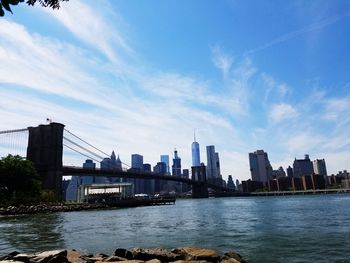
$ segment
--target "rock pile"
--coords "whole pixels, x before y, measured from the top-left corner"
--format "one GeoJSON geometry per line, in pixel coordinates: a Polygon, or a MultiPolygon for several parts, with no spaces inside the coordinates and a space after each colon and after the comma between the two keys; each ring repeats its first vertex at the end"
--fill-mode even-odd
{"type": "Polygon", "coordinates": [[[114,254],[110,256],[105,254],[100,253],[95,255],[82,255],[75,250],[61,250],[49,251],[32,254],[24,254],[17,252],[13,252],[3,257],[0,257],[0,263],[48,263],[100,263],[107,262],[111,263],[115,262],[130,263],[161,263],[165,262],[182,263],[205,263],[209,262],[218,263],[246,263],[238,253],[232,251],[221,255],[216,251],[211,249],[194,247],[183,247],[170,250],[160,248],[150,249],[136,248],[129,250],[119,248],[115,250],[114,254]]]}
{"type": "Polygon", "coordinates": [[[3,208],[0,207],[0,215],[9,215],[30,214],[46,213],[63,212],[75,211],[90,210],[95,209],[108,208],[109,206],[105,204],[59,204],[53,205],[41,204],[39,205],[35,205],[27,206],[23,205],[17,206],[11,206],[3,208]]]}

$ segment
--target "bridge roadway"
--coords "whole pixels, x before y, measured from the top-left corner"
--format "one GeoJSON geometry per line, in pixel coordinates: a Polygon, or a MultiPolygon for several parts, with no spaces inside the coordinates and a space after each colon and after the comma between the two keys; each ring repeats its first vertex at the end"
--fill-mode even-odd
{"type": "Polygon", "coordinates": [[[73,166],[63,166],[62,169],[63,175],[68,176],[68,175],[73,176],[73,175],[78,176],[105,176],[123,178],[151,179],[157,179],[161,180],[174,181],[188,184],[193,185],[206,185],[210,188],[217,191],[230,192],[234,192],[234,190],[226,187],[216,185],[201,181],[196,181],[188,178],[177,176],[163,175],[152,172],[127,171],[115,169],[91,169],[73,166]]]}

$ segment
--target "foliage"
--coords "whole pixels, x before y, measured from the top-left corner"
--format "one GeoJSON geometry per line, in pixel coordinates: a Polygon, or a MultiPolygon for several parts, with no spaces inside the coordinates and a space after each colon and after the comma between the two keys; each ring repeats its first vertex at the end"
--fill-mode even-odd
{"type": "Polygon", "coordinates": [[[3,202],[10,202],[16,204],[22,204],[31,203],[37,200],[41,193],[41,183],[40,178],[33,165],[31,162],[17,155],[15,156],[9,155],[0,160],[0,197],[3,202]]]}
{"type": "MultiPolygon", "coordinates": [[[[39,2],[40,5],[44,7],[49,7],[53,9],[59,9],[60,7],[60,2],[66,1],[70,1],[68,0],[27,0],[26,3],[27,4],[33,6],[37,2],[39,2]]],[[[4,16],[6,14],[5,13],[4,9],[11,13],[12,13],[11,6],[12,5],[17,5],[20,3],[24,2],[24,0],[0,0],[0,16],[4,16]]]]}
{"type": "Polygon", "coordinates": [[[53,191],[49,190],[43,190],[42,192],[41,190],[40,199],[39,197],[40,202],[47,203],[57,203],[57,197],[55,193],[53,191]]]}

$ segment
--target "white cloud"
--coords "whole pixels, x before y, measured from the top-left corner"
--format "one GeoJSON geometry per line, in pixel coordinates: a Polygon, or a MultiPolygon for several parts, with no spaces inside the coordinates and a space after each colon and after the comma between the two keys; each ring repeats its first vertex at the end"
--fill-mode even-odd
{"type": "Polygon", "coordinates": [[[89,57],[85,58],[85,53],[81,50],[71,45],[43,37],[37,34],[31,34],[21,25],[4,20],[0,20],[0,34],[2,37],[0,40],[0,58],[2,62],[2,68],[0,72],[0,82],[5,83],[15,84],[42,92],[55,94],[75,99],[75,100],[108,108],[114,108],[113,104],[108,98],[104,96],[105,87],[99,85],[95,78],[91,77],[86,68],[89,67],[97,66],[89,57]]]}
{"type": "Polygon", "coordinates": [[[334,99],[329,99],[324,101],[325,107],[325,113],[323,117],[324,118],[328,120],[335,121],[341,121],[341,119],[348,117],[350,117],[350,98],[332,98],[334,99]]]}
{"type": "Polygon", "coordinates": [[[269,118],[273,123],[277,123],[281,122],[285,120],[289,120],[294,118],[298,116],[298,112],[292,105],[284,103],[279,103],[281,104],[275,104],[271,106],[269,113],[269,118]]]}
{"type": "Polygon", "coordinates": [[[288,85],[284,83],[280,83],[277,81],[270,75],[265,72],[264,71],[261,75],[261,77],[262,83],[265,89],[264,99],[264,103],[267,104],[271,101],[274,100],[278,100],[282,101],[284,100],[286,95],[290,93],[291,93],[291,89],[288,85]]]}
{"type": "Polygon", "coordinates": [[[215,66],[222,71],[223,75],[226,76],[230,70],[233,62],[233,57],[230,55],[224,52],[220,46],[218,45],[216,45],[211,48],[212,54],[212,60],[215,66]]]}
{"type": "MultiPolygon", "coordinates": [[[[130,55],[134,53],[128,42],[119,30],[116,30],[117,26],[121,23],[120,19],[115,13],[109,12],[108,16],[110,21],[100,13],[98,12],[96,8],[89,5],[85,2],[77,0],[67,3],[62,3],[59,11],[48,8],[44,10],[55,18],[77,37],[87,43],[93,48],[97,48],[99,50],[109,59],[115,63],[121,63],[121,53],[116,51],[120,49],[130,55]]],[[[99,4],[97,8],[103,8],[103,6],[107,4],[105,1],[103,5],[99,4]]]]}

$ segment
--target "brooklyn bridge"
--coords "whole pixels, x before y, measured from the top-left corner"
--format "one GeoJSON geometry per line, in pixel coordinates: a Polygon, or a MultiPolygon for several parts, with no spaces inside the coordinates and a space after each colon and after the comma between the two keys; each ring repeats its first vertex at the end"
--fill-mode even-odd
{"type": "Polygon", "coordinates": [[[28,138],[26,148],[26,158],[32,162],[43,180],[43,186],[47,189],[52,190],[60,196],[62,192],[62,184],[63,176],[103,176],[122,178],[130,178],[150,180],[152,179],[178,182],[190,185],[192,189],[192,198],[208,198],[208,188],[220,193],[234,194],[234,190],[226,187],[208,182],[205,176],[199,179],[180,176],[174,176],[161,174],[153,172],[137,171],[128,168],[127,164],[121,169],[110,168],[106,169],[92,169],[75,166],[63,165],[63,154],[65,148],[75,152],[83,157],[88,157],[94,159],[92,156],[102,158],[107,155],[97,147],[66,129],[64,124],[52,122],[53,123],[20,129],[0,131],[1,144],[14,145],[18,144],[16,137],[22,133],[28,133],[28,138]],[[90,145],[88,149],[83,145],[90,145]]]}

